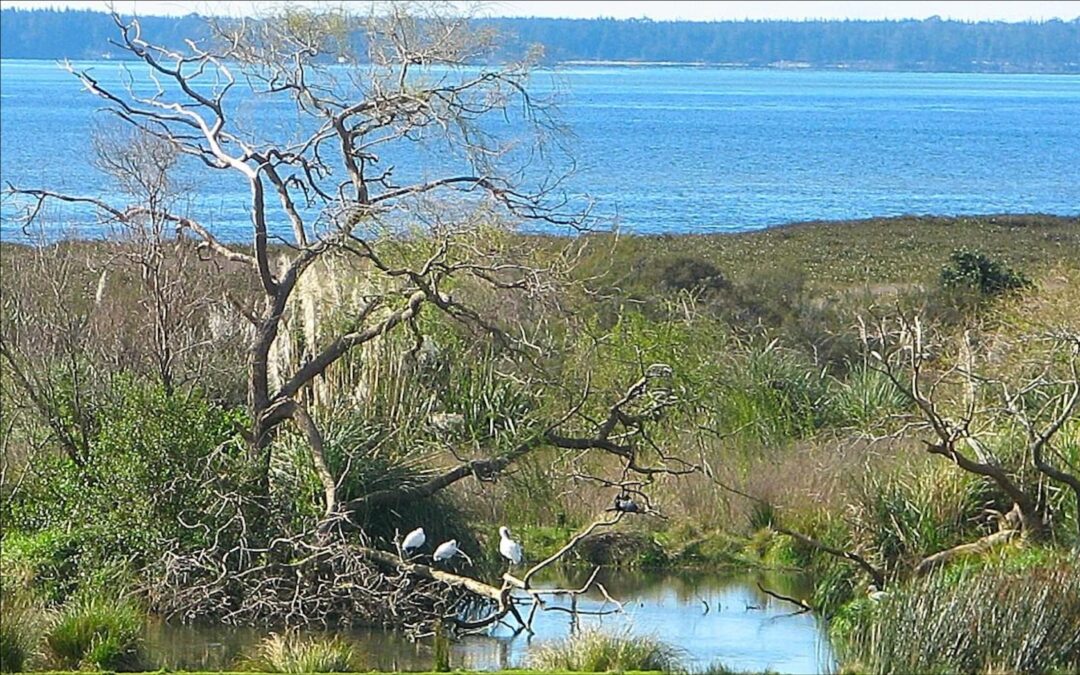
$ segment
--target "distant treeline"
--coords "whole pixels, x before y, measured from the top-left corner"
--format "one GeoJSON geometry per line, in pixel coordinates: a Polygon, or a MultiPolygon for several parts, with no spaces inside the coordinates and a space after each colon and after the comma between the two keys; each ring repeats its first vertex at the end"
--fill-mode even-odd
{"type": "MultiPolygon", "coordinates": [[[[501,18],[481,21],[507,35],[500,57],[519,52],[528,44],[543,44],[547,62],[588,61],[669,62],[742,65],[754,67],[778,66],[843,67],[856,69],[1068,73],[1080,73],[1080,20],[1014,23],[994,22],[968,23],[933,18],[916,21],[795,21],[661,22],[647,20],[501,18]]],[[[0,24],[0,58],[98,58],[112,50],[107,40],[115,36],[115,27],[107,14],[83,10],[3,9],[0,24]]],[[[170,45],[182,45],[182,38],[206,36],[207,29],[202,19],[195,14],[180,18],[144,16],[141,20],[145,36],[170,45]]]]}

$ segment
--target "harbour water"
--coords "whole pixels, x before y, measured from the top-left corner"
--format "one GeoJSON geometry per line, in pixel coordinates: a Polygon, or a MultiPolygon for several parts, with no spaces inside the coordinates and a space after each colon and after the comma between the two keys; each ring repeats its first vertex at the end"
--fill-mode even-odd
{"type": "MultiPolygon", "coordinates": [[[[558,87],[560,117],[572,133],[565,141],[578,166],[566,186],[571,193],[596,199],[596,214],[628,231],[656,233],[736,231],[799,221],[911,214],[970,214],[1032,212],[1080,215],[1080,76],[756,70],[679,67],[576,67],[537,73],[532,84],[539,92],[558,87]]],[[[119,199],[114,185],[91,166],[93,130],[108,127],[100,99],[85,93],[76,79],[51,62],[7,60],[0,63],[1,171],[3,182],[119,199]]],[[[215,228],[224,239],[245,238],[249,231],[247,185],[239,175],[202,171],[186,178],[180,208],[215,228]]],[[[282,106],[258,107],[241,97],[236,103],[235,121],[257,131],[295,129],[296,113],[282,106]]],[[[381,161],[395,166],[395,176],[437,172],[439,154],[423,155],[407,150],[381,161]]],[[[104,82],[120,85],[126,76],[117,62],[82,63],[104,82]]],[[[21,236],[11,225],[17,206],[7,199],[2,206],[2,237],[10,241],[21,236]]],[[[87,226],[76,231],[77,236],[104,236],[106,231],[87,226]]],[[[56,227],[79,218],[62,213],[55,218],[56,227]]],[[[287,231],[284,217],[273,225],[287,231]]]]}

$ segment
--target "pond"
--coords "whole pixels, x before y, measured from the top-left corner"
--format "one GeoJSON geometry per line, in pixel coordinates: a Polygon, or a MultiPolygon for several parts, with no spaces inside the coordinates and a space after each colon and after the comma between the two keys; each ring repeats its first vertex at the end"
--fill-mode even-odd
{"type": "MultiPolygon", "coordinates": [[[[830,672],[835,665],[823,621],[791,604],[768,596],[757,585],[787,596],[807,598],[809,591],[808,579],[788,573],[724,574],[701,571],[652,571],[604,569],[596,579],[623,605],[620,612],[579,616],[579,627],[585,629],[594,627],[616,634],[653,636],[679,649],[681,663],[691,670],[701,670],[718,663],[735,670],[793,673],[830,672]]],[[[267,634],[267,630],[154,624],[149,630],[146,643],[163,666],[172,669],[228,670],[239,656],[267,634]]],[[[496,626],[489,634],[465,636],[451,645],[451,668],[490,670],[526,666],[531,650],[567,638],[573,630],[570,614],[557,611],[539,612],[533,622],[534,634],[516,633],[508,626],[496,626]]],[[[411,641],[402,634],[380,630],[351,630],[346,633],[366,656],[365,666],[382,670],[427,670],[434,664],[431,640],[411,641]]],[[[564,570],[554,572],[538,586],[553,588],[581,587],[589,570],[564,570]]],[[[585,612],[602,612],[620,609],[596,591],[581,598],[577,607],[585,612]]],[[[568,601],[550,604],[569,607],[568,601]]]]}

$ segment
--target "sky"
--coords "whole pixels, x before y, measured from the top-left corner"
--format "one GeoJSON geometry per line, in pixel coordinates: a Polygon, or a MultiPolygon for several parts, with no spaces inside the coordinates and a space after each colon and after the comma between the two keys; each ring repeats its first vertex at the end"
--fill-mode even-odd
{"type": "MultiPolygon", "coordinates": [[[[1058,19],[1071,20],[1080,16],[1080,1],[1031,2],[1027,1],[902,1],[898,2],[814,1],[770,1],[749,2],[664,1],[516,0],[494,0],[482,4],[481,14],[492,16],[510,16],[646,18],[660,20],[823,19],[921,19],[936,15],[943,18],[970,21],[991,20],[1014,21],[1058,19]]],[[[182,15],[190,13],[240,15],[250,14],[258,7],[274,6],[274,2],[251,0],[196,0],[188,2],[177,0],[117,0],[112,4],[123,13],[150,15],[182,15]]],[[[66,7],[104,10],[108,6],[104,0],[0,0],[0,7],[66,7]]]]}

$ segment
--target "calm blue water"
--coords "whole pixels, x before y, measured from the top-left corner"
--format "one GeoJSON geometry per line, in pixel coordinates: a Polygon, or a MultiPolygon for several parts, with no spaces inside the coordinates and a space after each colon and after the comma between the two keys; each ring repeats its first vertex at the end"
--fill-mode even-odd
{"type": "MultiPolygon", "coordinates": [[[[575,134],[570,143],[580,168],[567,187],[598,200],[597,213],[636,233],[741,230],[805,220],[853,218],[911,213],[958,214],[1009,212],[1080,213],[1080,76],[737,70],[657,67],[609,68],[566,69],[554,76],[563,90],[562,117],[575,134]]],[[[75,79],[49,62],[7,61],[0,63],[1,142],[0,179],[22,186],[45,186],[94,195],[111,194],[111,186],[90,164],[89,132],[106,117],[95,113],[102,101],[83,92],[75,79]]],[[[226,238],[246,237],[247,185],[238,176],[192,175],[180,209],[224,231],[226,238]]],[[[265,112],[246,102],[237,109],[248,125],[289,135],[296,125],[295,114],[280,105],[265,112]]],[[[424,175],[437,170],[430,157],[417,167],[416,154],[399,154],[396,175],[424,175]]],[[[103,81],[121,82],[118,63],[92,64],[103,81]]],[[[15,206],[9,201],[2,206],[5,222],[15,206]]],[[[8,221],[0,236],[16,239],[8,221]]],[[[541,76],[536,85],[546,88],[550,77],[541,76]]],[[[101,234],[91,227],[83,234],[101,234]]]]}
{"type": "MultiPolygon", "coordinates": [[[[693,673],[720,664],[737,671],[788,673],[826,673],[835,671],[835,660],[827,639],[825,623],[810,614],[792,614],[794,607],[766,596],[757,587],[758,580],[775,592],[805,597],[809,590],[804,579],[785,574],[733,575],[688,571],[674,573],[605,569],[597,579],[624,606],[621,612],[597,592],[581,598],[580,611],[616,613],[580,616],[580,629],[598,630],[619,636],[657,638],[676,648],[679,662],[693,673]]],[[[195,627],[157,624],[146,637],[153,664],[173,670],[225,670],[267,634],[265,630],[225,628],[221,626],[195,627]]],[[[451,644],[451,667],[469,670],[494,670],[527,666],[534,651],[565,639],[573,633],[569,614],[559,611],[537,612],[532,636],[499,625],[490,634],[467,636],[451,644]]],[[[411,642],[392,632],[372,629],[343,632],[364,654],[366,668],[413,671],[430,669],[434,660],[431,641],[411,642]]],[[[573,569],[556,572],[542,587],[581,587],[589,570],[573,569]]],[[[550,606],[569,607],[565,599],[553,600],[550,606]]]]}

